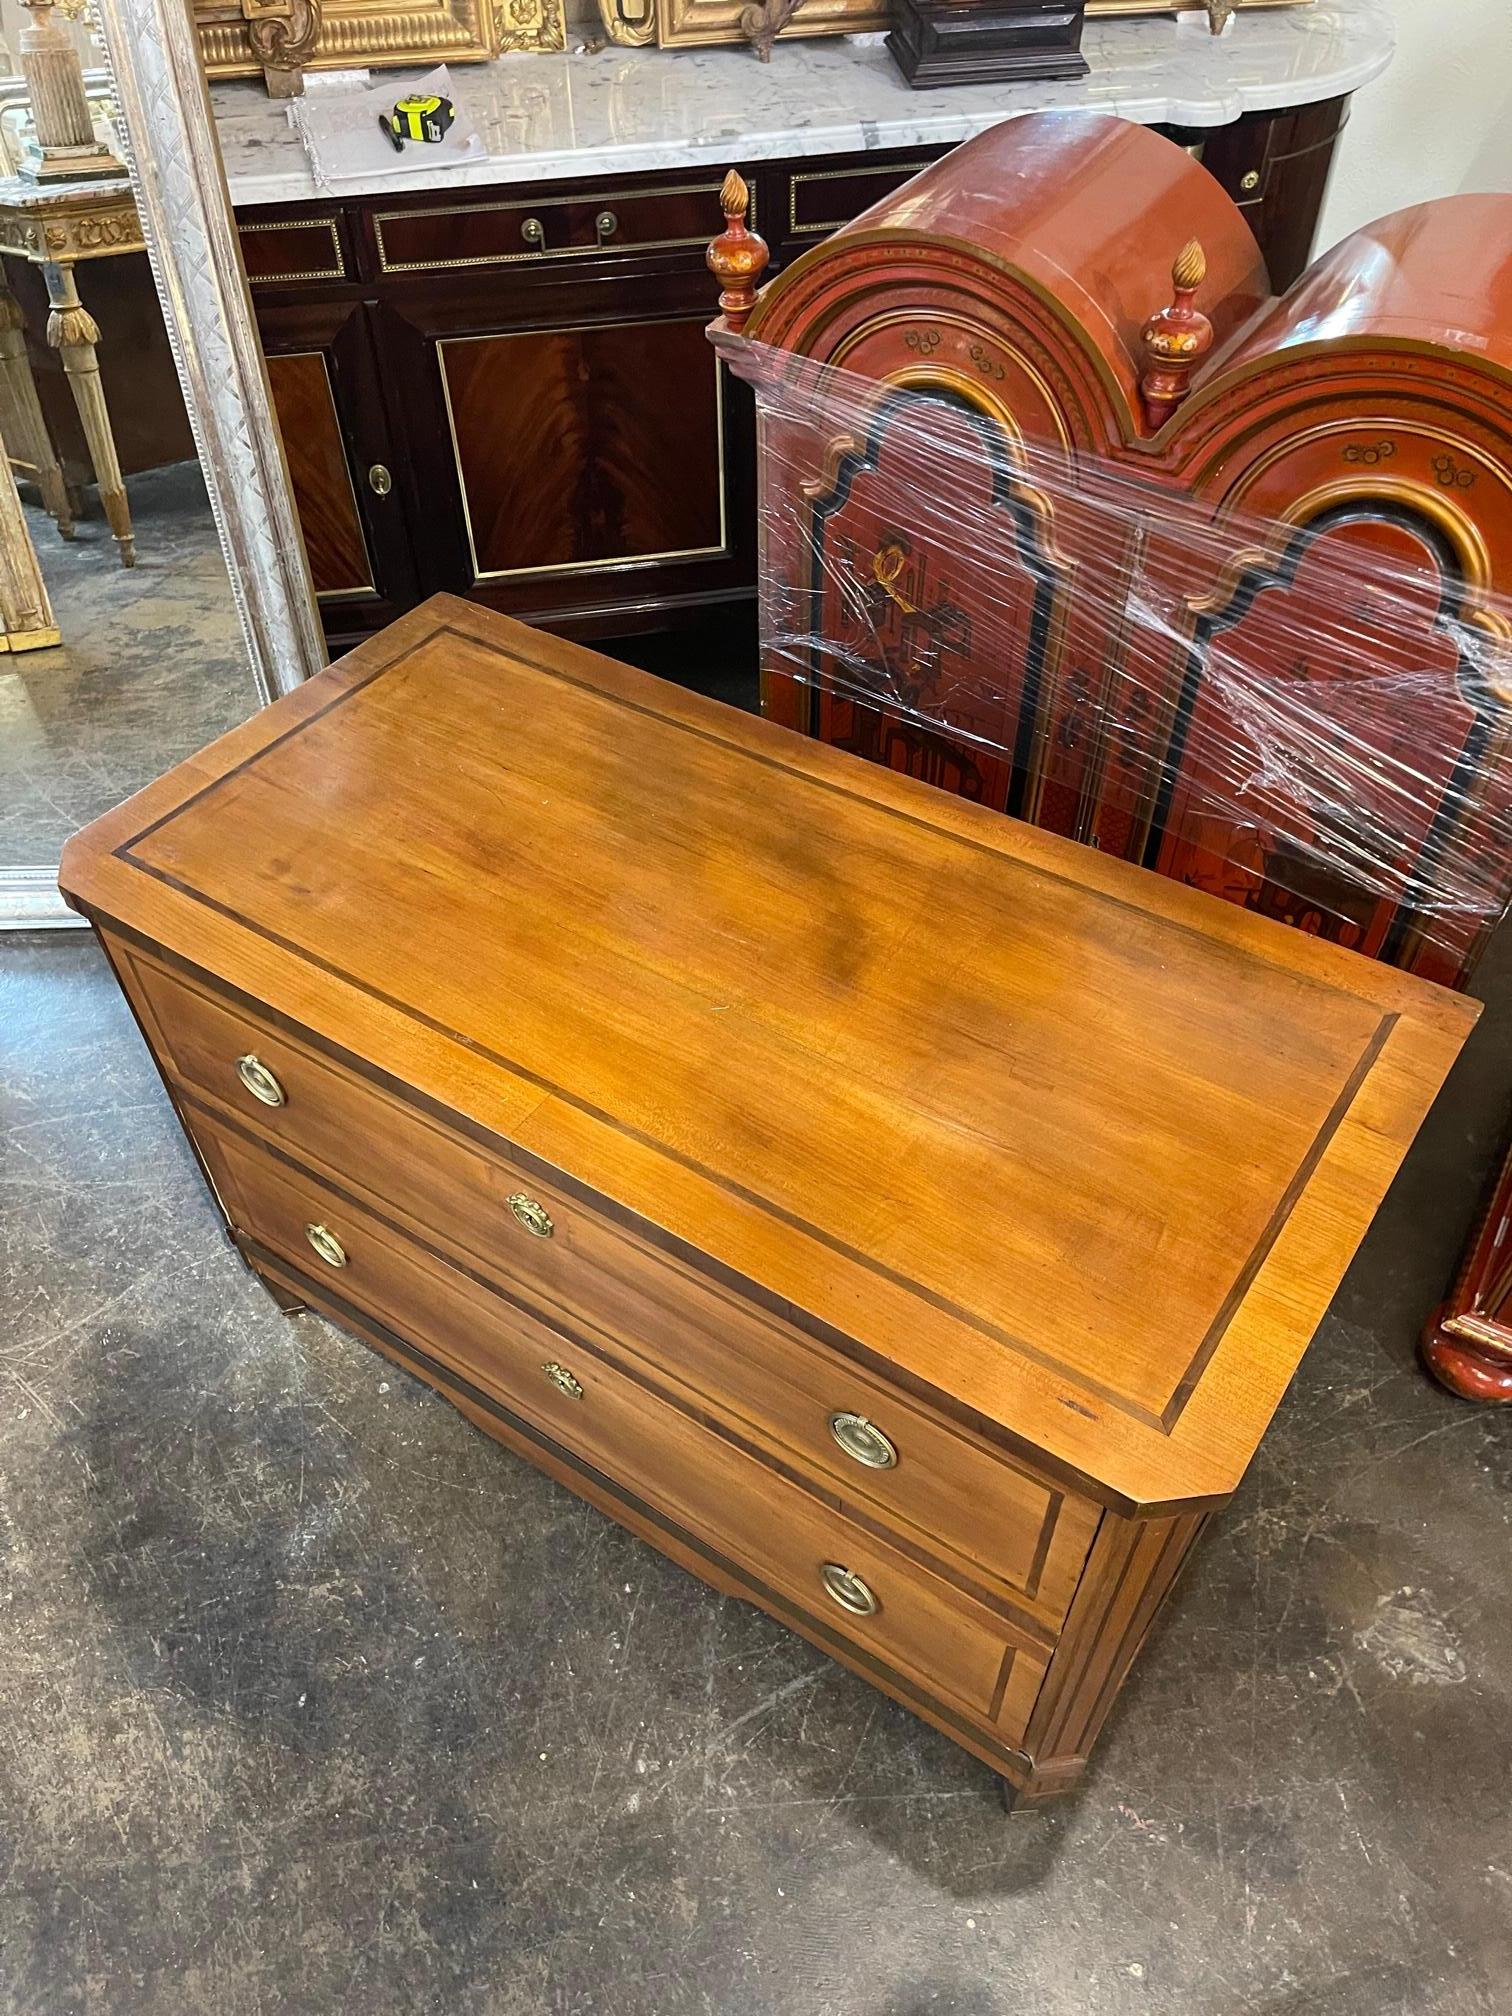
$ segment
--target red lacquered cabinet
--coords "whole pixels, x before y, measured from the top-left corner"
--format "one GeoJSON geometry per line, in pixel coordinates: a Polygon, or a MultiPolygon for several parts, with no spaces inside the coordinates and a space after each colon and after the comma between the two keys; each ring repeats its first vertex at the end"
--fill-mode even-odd
{"type": "Polygon", "coordinates": [[[730,366],[759,386],[764,709],[786,724],[1441,982],[1462,985],[1512,890],[1505,596],[1512,587],[1512,197],[1458,197],[1400,214],[1342,243],[1275,299],[1259,248],[1231,197],[1183,150],[1149,130],[1098,116],[1041,114],[1012,121],[959,148],[794,263],[710,330],[730,366]],[[1082,488],[1092,468],[1107,472],[1117,503],[1088,512],[1082,488]]]}

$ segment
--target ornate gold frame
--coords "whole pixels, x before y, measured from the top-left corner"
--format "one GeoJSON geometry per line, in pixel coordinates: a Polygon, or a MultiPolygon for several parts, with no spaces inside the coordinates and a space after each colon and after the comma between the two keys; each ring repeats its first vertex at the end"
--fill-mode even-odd
{"type": "Polygon", "coordinates": [[[566,42],[563,0],[193,0],[194,20],[205,71],[213,79],[310,69],[407,65],[486,60],[502,52],[563,50],[566,42]]]}
{"type": "MultiPolygon", "coordinates": [[[[748,0],[598,0],[607,38],[626,47],[653,44],[663,47],[698,46],[744,40],[741,20],[748,0]]],[[[783,38],[826,34],[875,32],[889,26],[887,0],[804,0],[796,15],[781,31],[783,38]]],[[[1209,0],[1088,0],[1087,17],[1207,11],[1209,0]]],[[[1235,0],[1238,8],[1308,4],[1308,0],[1235,0]]]]}

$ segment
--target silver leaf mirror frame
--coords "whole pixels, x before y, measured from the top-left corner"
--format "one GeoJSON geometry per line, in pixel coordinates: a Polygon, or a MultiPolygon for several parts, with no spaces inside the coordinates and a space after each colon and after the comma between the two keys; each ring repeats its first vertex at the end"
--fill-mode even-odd
{"type": "MultiPolygon", "coordinates": [[[[328,662],[244,272],[191,10],[184,0],[97,0],[97,13],[112,68],[132,183],[144,237],[237,608],[256,692],[263,704],[293,689],[328,662]]],[[[54,868],[0,869],[0,926],[33,928],[79,923],[58,894],[54,868]]]]}

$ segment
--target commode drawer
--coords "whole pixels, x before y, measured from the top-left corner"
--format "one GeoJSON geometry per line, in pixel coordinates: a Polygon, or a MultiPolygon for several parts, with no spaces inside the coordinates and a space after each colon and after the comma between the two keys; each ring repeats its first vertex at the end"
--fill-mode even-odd
{"type": "Polygon", "coordinates": [[[190,1110],[191,1127],[235,1229],[309,1280],[312,1289],[363,1311],[498,1398],[570,1452],[593,1463],[832,1631],[1014,1740],[1026,1719],[1049,1655],[987,1607],[806,1493],[621,1369],[584,1340],[555,1331],[268,1150],[190,1110]]]}
{"type": "Polygon", "coordinates": [[[971,1579],[1005,1586],[1050,1625],[1065,1615],[1097,1523],[1098,1507],[1014,1463],[858,1365],[595,1213],[559,1188],[510,1165],[196,981],[132,953],[122,961],[143,995],[159,1054],[172,1075],[338,1184],[439,1242],[492,1279],[514,1284],[548,1317],[588,1329],[690,1388],[776,1458],[803,1469],[848,1504],[867,1510],[930,1554],[959,1558],[971,1579]]]}

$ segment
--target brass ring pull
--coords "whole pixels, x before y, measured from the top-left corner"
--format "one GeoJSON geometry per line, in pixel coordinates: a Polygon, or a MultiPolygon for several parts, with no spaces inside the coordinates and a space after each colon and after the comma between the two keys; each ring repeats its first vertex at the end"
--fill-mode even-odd
{"type": "Polygon", "coordinates": [[[571,1372],[556,1361],[550,1361],[543,1364],[541,1369],[549,1381],[563,1394],[574,1399],[581,1399],[584,1395],[584,1387],[571,1372]]]}
{"type": "Polygon", "coordinates": [[[878,1612],[881,1606],[879,1600],[869,1586],[862,1578],[840,1564],[827,1562],[820,1567],[820,1578],[826,1592],[836,1604],[855,1615],[869,1616],[878,1612]]]}
{"type": "Polygon", "coordinates": [[[389,469],[381,463],[376,463],[370,466],[368,478],[370,488],[377,497],[384,497],[391,493],[393,485],[392,475],[389,469]]]}
{"type": "Polygon", "coordinates": [[[327,1264],[335,1268],[345,1267],[348,1263],[347,1255],[339,1239],[323,1224],[311,1223],[304,1228],[307,1241],[316,1254],[327,1264]]]}
{"type": "Polygon", "coordinates": [[[875,1469],[894,1468],[898,1461],[897,1449],[888,1436],[864,1416],[853,1412],[838,1412],[829,1417],[829,1430],[834,1441],[845,1454],[861,1465],[875,1469]]]}
{"type": "Polygon", "coordinates": [[[277,1077],[251,1052],[237,1059],[236,1068],[243,1086],[260,1102],[273,1108],[286,1103],[286,1095],[277,1077]]]}
{"type": "Polygon", "coordinates": [[[530,216],[525,219],[521,226],[521,238],[527,245],[538,251],[545,251],[545,235],[544,226],[538,217],[530,216]]]}
{"type": "Polygon", "coordinates": [[[513,1193],[507,1201],[511,1212],[522,1227],[535,1236],[545,1238],[551,1237],[554,1230],[553,1220],[543,1206],[525,1193],[513,1193]]]}
{"type": "Polygon", "coordinates": [[[613,211],[606,209],[598,213],[595,219],[595,228],[598,241],[602,243],[614,235],[618,228],[618,219],[613,211]]]}

